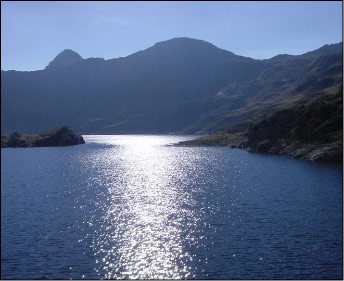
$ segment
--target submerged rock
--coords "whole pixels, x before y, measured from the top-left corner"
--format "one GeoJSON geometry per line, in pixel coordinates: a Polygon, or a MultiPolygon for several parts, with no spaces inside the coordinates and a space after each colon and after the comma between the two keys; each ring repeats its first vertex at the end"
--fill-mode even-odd
{"type": "Polygon", "coordinates": [[[8,136],[1,136],[1,148],[12,147],[38,147],[61,146],[67,146],[71,145],[84,144],[85,142],[81,135],[77,135],[70,129],[66,126],[62,126],[55,129],[49,131],[43,132],[37,135],[32,135],[20,134],[16,132],[8,136]]]}

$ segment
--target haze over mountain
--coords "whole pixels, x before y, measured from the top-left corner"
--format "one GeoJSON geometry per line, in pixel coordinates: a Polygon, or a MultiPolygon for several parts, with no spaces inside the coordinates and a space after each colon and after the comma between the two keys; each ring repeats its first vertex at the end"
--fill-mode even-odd
{"type": "Polygon", "coordinates": [[[248,126],[249,121],[265,113],[302,103],[325,92],[335,91],[342,84],[342,43],[327,45],[300,56],[279,55],[268,60],[257,60],[241,56],[219,48],[205,41],[187,38],[177,38],[160,42],[149,48],[126,57],[107,60],[100,58],[92,58],[84,59],[73,50],[65,50],[49,63],[44,70],[27,72],[15,71],[1,71],[1,126],[2,134],[7,134],[17,131],[24,133],[38,133],[65,124],[77,132],[83,134],[154,133],[187,133],[212,132],[225,128],[234,130],[248,126]]]}

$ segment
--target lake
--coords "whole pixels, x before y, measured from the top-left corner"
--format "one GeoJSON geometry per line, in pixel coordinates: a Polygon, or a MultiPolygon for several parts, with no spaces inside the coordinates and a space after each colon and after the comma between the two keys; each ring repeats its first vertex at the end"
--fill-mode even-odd
{"type": "Polygon", "coordinates": [[[123,135],[119,136],[84,136],[86,145],[63,147],[25,148],[7,148],[1,150],[1,279],[95,279],[106,278],[129,279],[332,279],[343,279],[343,216],[342,166],[293,159],[279,155],[252,153],[242,150],[219,147],[178,147],[169,145],[196,137],[188,136],[123,135]]]}

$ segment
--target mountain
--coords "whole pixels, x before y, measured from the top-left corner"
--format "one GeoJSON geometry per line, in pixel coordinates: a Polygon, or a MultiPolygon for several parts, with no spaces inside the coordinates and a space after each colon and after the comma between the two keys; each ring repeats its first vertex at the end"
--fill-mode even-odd
{"type": "Polygon", "coordinates": [[[235,131],[247,127],[250,119],[258,118],[267,109],[271,108],[271,112],[293,104],[298,104],[325,91],[332,91],[342,80],[342,69],[341,44],[330,45],[301,56],[278,56],[268,60],[257,60],[241,56],[219,48],[205,41],[187,38],[176,38],[156,44],[147,49],[123,58],[105,60],[101,58],[83,58],[72,50],[66,50],[59,54],[44,70],[27,72],[15,71],[1,71],[1,126],[2,134],[8,134],[14,131],[26,133],[36,133],[63,124],[67,124],[80,134],[152,133],[181,133],[212,132],[222,129],[235,131]]]}
{"type": "Polygon", "coordinates": [[[306,57],[307,56],[325,55],[327,54],[334,53],[342,54],[343,49],[342,42],[334,44],[327,44],[316,50],[303,54],[302,56],[306,57]]]}
{"type": "Polygon", "coordinates": [[[342,44],[334,44],[299,56],[281,55],[272,58],[268,60],[264,60],[265,64],[262,70],[256,78],[242,82],[232,82],[218,92],[218,94],[209,98],[208,102],[217,104],[216,109],[212,111],[205,112],[201,118],[190,127],[183,130],[187,133],[196,131],[203,132],[214,132],[219,130],[236,131],[240,131],[246,129],[250,122],[259,120],[267,114],[271,114],[281,109],[293,107],[304,104],[309,101],[325,93],[329,92],[334,93],[342,85],[343,73],[342,50],[342,44]]]}
{"type": "Polygon", "coordinates": [[[63,124],[67,124],[79,132],[84,133],[118,133],[175,132],[193,123],[198,117],[202,98],[215,93],[231,81],[245,81],[258,75],[262,68],[263,63],[252,59],[234,55],[233,53],[220,49],[204,41],[185,38],[178,38],[158,43],[152,47],[124,58],[106,60],[93,58],[80,60],[63,67],[50,67],[41,71],[26,72],[8,71],[2,72],[2,129],[6,134],[15,130],[29,133],[45,130],[63,124]]]}
{"type": "Polygon", "coordinates": [[[68,49],[66,49],[63,51],[55,57],[53,61],[50,62],[46,68],[47,69],[53,68],[64,67],[72,64],[81,60],[82,60],[82,57],[77,53],[72,50],[68,49]]]}

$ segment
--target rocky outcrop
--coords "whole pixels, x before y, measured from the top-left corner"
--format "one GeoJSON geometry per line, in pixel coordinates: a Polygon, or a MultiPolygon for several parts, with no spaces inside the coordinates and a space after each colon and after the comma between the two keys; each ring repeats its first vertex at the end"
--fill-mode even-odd
{"type": "Polygon", "coordinates": [[[343,94],[342,89],[335,94],[324,95],[307,105],[281,110],[260,121],[250,125],[247,131],[234,133],[224,132],[219,132],[215,134],[194,140],[180,143],[181,145],[194,146],[228,146],[234,148],[243,148],[249,151],[286,154],[296,158],[306,159],[316,161],[325,161],[342,163],[343,156],[343,94]]]}
{"type": "Polygon", "coordinates": [[[76,135],[72,130],[65,126],[62,126],[55,129],[41,133],[37,135],[32,135],[20,134],[16,132],[8,136],[1,136],[1,148],[12,147],[38,147],[61,146],[67,146],[71,145],[84,144],[85,142],[81,135],[76,135]]]}

